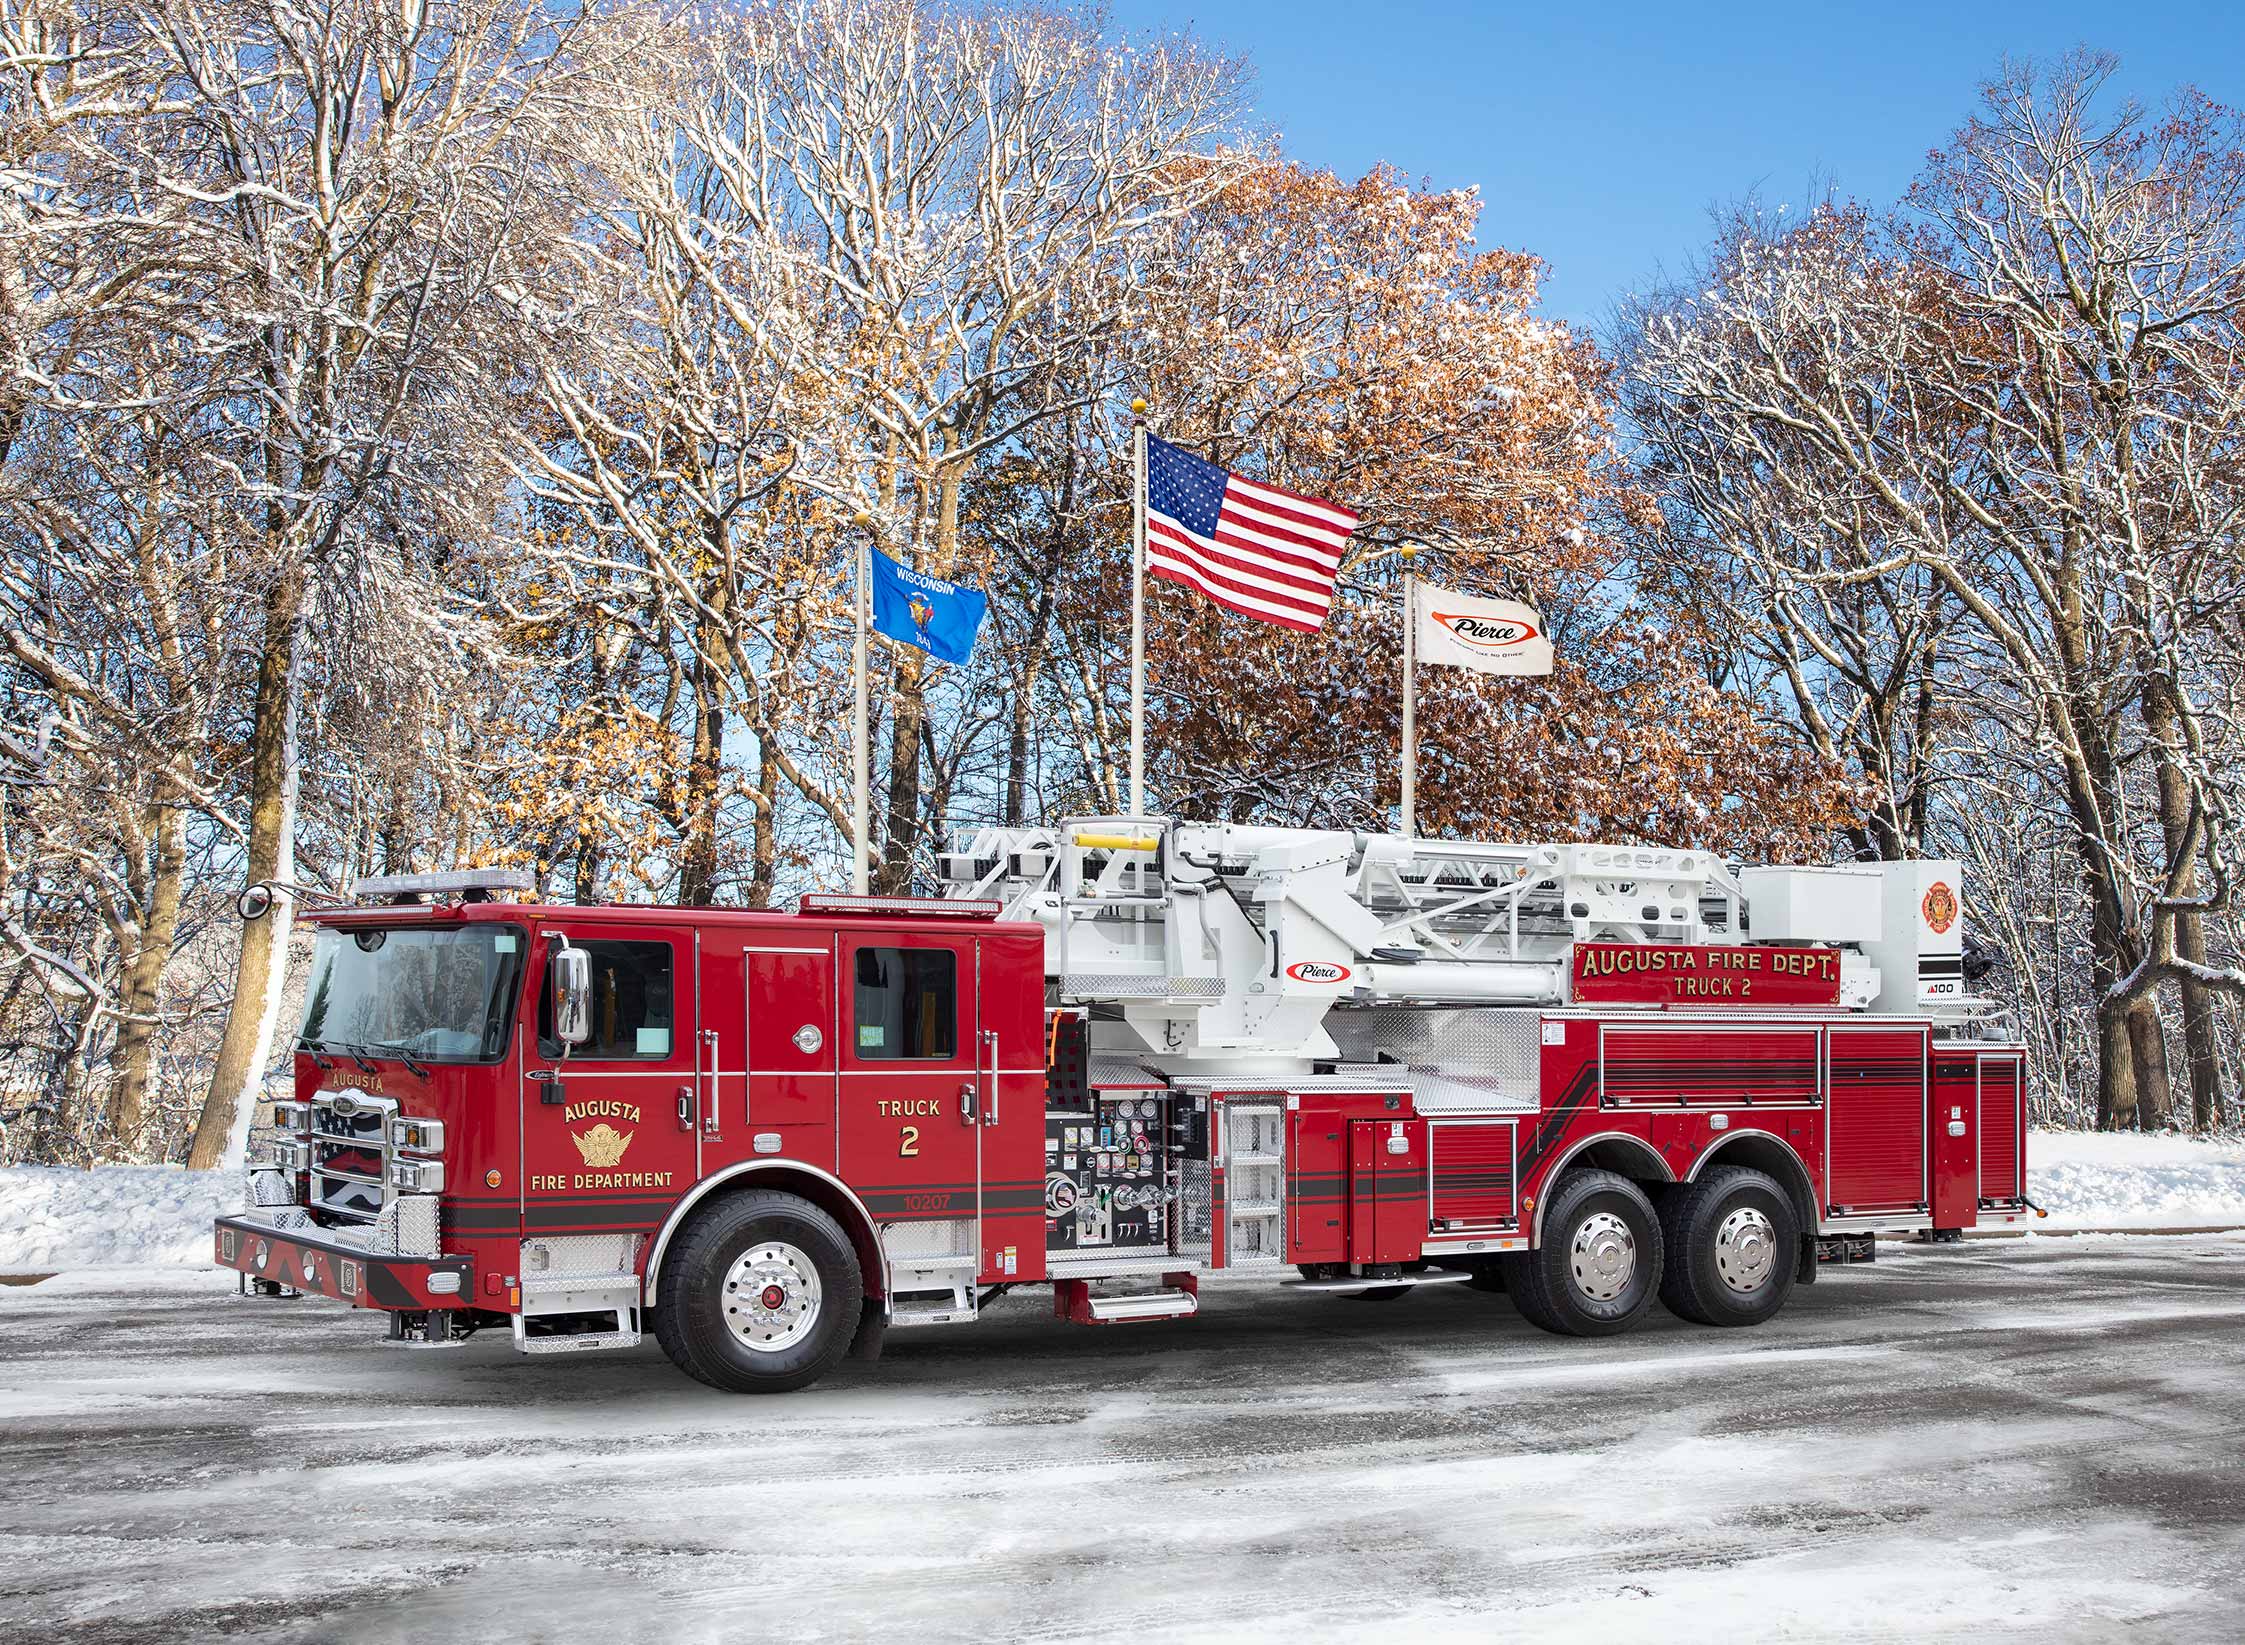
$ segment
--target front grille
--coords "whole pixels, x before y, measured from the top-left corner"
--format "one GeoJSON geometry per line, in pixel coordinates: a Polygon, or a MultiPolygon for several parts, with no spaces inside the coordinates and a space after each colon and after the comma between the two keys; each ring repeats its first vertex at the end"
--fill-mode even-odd
{"type": "Polygon", "coordinates": [[[311,1154],[308,1198],[313,1209],[356,1221],[372,1221],[380,1215],[389,1194],[390,1122],[399,1109],[396,1099],[356,1092],[323,1092],[311,1104],[311,1154]]]}

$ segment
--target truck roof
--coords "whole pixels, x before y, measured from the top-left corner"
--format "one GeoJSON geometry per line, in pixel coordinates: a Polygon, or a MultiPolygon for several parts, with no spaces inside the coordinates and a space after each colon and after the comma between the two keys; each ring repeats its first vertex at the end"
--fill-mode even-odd
{"type": "Polygon", "coordinates": [[[594,919],[672,926],[683,924],[757,927],[799,931],[810,925],[824,929],[893,931],[928,928],[954,933],[993,930],[1042,936],[1042,929],[1031,921],[993,919],[983,914],[949,915],[926,907],[909,912],[803,912],[703,906],[629,903],[555,904],[492,901],[436,904],[401,903],[334,906],[307,911],[303,917],[309,925],[343,927],[470,922],[536,923],[594,919]]]}

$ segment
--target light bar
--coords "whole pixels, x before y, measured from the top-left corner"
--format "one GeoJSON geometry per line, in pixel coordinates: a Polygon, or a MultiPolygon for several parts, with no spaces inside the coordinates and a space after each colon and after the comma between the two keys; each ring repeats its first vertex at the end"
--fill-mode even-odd
{"type": "Polygon", "coordinates": [[[880,915],[997,919],[1005,905],[998,899],[984,899],[815,893],[799,896],[796,909],[798,915],[861,913],[880,915]]]}
{"type": "Polygon", "coordinates": [[[487,868],[457,871],[369,876],[352,883],[348,892],[354,899],[363,898],[462,893],[529,892],[535,889],[535,878],[529,871],[518,868],[487,868]]]}

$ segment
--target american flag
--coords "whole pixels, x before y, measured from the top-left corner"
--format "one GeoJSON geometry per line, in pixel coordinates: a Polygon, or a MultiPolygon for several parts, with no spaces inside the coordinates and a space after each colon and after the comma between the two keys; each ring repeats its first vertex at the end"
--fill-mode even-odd
{"type": "Polygon", "coordinates": [[[1349,509],[1241,478],[1185,450],[1147,436],[1147,570],[1188,585],[1229,610],[1311,633],[1320,629],[1330,609],[1340,560],[1358,517],[1349,509]]]}

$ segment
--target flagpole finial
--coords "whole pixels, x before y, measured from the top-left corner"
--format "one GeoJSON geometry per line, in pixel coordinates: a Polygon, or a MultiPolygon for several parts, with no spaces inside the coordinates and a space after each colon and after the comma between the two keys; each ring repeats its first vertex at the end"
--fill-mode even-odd
{"type": "Polygon", "coordinates": [[[1407,562],[1415,558],[1420,550],[1420,545],[1414,542],[1405,542],[1399,546],[1399,554],[1407,562]]]}
{"type": "Polygon", "coordinates": [[[869,529],[872,524],[872,515],[867,511],[862,509],[855,512],[851,517],[850,524],[861,529],[869,529]]]}
{"type": "Polygon", "coordinates": [[[1131,411],[1135,417],[1143,417],[1148,409],[1148,402],[1142,398],[1136,398],[1131,403],[1131,411]]]}

